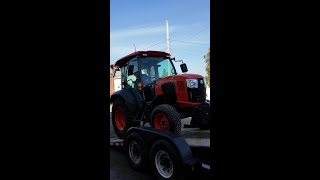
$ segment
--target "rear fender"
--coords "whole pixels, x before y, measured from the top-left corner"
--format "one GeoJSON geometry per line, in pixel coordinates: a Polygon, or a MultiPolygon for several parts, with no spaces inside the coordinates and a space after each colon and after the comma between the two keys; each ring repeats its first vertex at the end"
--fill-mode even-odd
{"type": "Polygon", "coordinates": [[[134,112],[138,111],[137,110],[137,102],[133,95],[131,93],[129,89],[125,88],[122,89],[112,94],[111,98],[111,102],[112,102],[116,99],[119,98],[123,99],[123,100],[125,104],[129,110],[129,111],[134,112]]]}

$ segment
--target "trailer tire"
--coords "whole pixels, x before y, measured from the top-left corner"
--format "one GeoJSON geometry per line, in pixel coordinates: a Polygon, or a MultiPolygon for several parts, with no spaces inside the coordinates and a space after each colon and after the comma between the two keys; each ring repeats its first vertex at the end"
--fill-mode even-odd
{"type": "Polygon", "coordinates": [[[162,140],[158,140],[152,145],[150,153],[150,161],[151,169],[155,176],[160,180],[168,180],[179,179],[183,179],[183,167],[180,159],[176,149],[169,143],[166,141],[162,140]]]}
{"type": "Polygon", "coordinates": [[[181,130],[181,120],[180,115],[174,107],[168,104],[163,104],[155,107],[151,114],[151,118],[150,123],[151,127],[158,129],[171,131],[172,132],[176,134],[180,134],[181,130]]]}
{"type": "Polygon", "coordinates": [[[126,106],[124,102],[121,98],[117,98],[113,103],[112,110],[112,122],[114,130],[117,135],[120,139],[123,139],[125,136],[125,134],[129,128],[135,126],[139,126],[140,124],[140,122],[134,122],[133,119],[133,115],[126,106]]]}
{"type": "Polygon", "coordinates": [[[124,146],[127,158],[132,168],[136,170],[144,170],[148,160],[148,156],[146,147],[145,143],[142,138],[138,133],[134,132],[127,136],[124,142],[124,146]]]}

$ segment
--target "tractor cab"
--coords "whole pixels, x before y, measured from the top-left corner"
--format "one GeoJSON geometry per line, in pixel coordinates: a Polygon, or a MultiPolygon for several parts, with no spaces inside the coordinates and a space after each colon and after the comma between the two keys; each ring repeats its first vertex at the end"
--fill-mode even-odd
{"type": "MultiPolygon", "coordinates": [[[[122,88],[132,88],[137,90],[143,96],[143,100],[148,102],[153,99],[152,93],[150,89],[155,83],[159,79],[177,75],[177,73],[172,60],[175,60],[175,58],[170,59],[170,54],[164,52],[150,51],[138,51],[121,59],[115,63],[115,66],[121,68],[116,68],[115,71],[121,71],[122,88]]],[[[182,72],[188,72],[186,64],[182,63],[181,68],[182,72]]]]}
{"type": "Polygon", "coordinates": [[[150,51],[143,52],[139,51],[132,54],[121,59],[115,63],[115,67],[119,67],[114,70],[117,71],[121,71],[122,85],[128,85],[133,88],[137,88],[138,84],[144,87],[157,80],[165,77],[172,76],[177,74],[174,66],[170,58],[170,54],[162,52],[150,51]]]}

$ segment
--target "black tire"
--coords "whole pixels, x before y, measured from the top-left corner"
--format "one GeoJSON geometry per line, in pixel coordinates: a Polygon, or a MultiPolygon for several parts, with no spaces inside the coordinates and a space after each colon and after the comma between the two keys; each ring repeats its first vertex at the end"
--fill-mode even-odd
{"type": "Polygon", "coordinates": [[[126,155],[129,162],[132,168],[136,170],[140,170],[140,171],[145,169],[148,159],[147,151],[146,147],[147,148],[142,138],[138,133],[134,132],[127,136],[124,142],[124,146],[126,155]]]}
{"type": "Polygon", "coordinates": [[[180,159],[178,154],[176,150],[171,144],[166,141],[162,140],[158,140],[152,145],[149,158],[151,169],[154,175],[160,180],[168,180],[179,179],[183,179],[183,167],[180,159]]]}
{"type": "Polygon", "coordinates": [[[112,112],[112,122],[114,130],[117,135],[120,139],[123,139],[125,135],[125,134],[129,128],[135,126],[139,126],[140,124],[140,122],[134,122],[133,119],[134,118],[133,114],[129,111],[124,102],[121,98],[117,98],[113,103],[112,112]],[[119,126],[117,126],[116,119],[116,115],[115,115],[118,108],[120,108],[124,115],[124,121],[121,127],[123,128],[119,128],[119,126]]]}
{"type": "Polygon", "coordinates": [[[207,118],[202,120],[200,125],[199,126],[200,129],[203,130],[210,130],[210,120],[211,119],[207,118]]]}
{"type": "Polygon", "coordinates": [[[180,134],[181,130],[181,120],[180,115],[174,107],[170,105],[166,104],[161,104],[163,105],[157,105],[159,106],[155,107],[151,114],[150,124],[153,128],[169,130],[170,131],[177,134],[180,134]],[[159,115],[160,114],[164,114],[166,118],[167,122],[167,123],[169,127],[163,128],[159,127],[159,123],[155,122],[156,120],[157,115],[159,115]]]}
{"type": "Polygon", "coordinates": [[[190,125],[193,125],[200,128],[202,130],[209,130],[210,128],[210,119],[208,118],[198,118],[194,116],[193,116],[191,120],[190,125]]]}
{"type": "Polygon", "coordinates": [[[190,125],[192,125],[198,127],[199,127],[199,120],[194,116],[191,117],[190,125]]]}

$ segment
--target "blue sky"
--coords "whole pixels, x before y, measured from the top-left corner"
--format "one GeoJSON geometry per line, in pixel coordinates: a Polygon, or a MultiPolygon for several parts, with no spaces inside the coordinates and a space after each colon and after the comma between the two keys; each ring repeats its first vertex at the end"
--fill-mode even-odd
{"type": "MultiPolygon", "coordinates": [[[[151,50],[166,51],[166,18],[169,22],[170,42],[170,52],[172,56],[179,60],[183,60],[187,65],[190,73],[199,74],[205,76],[205,62],[203,57],[207,52],[210,47],[210,0],[110,0],[110,7],[110,63],[113,63],[120,58],[135,51],[134,44],[137,50],[151,50]]],[[[181,74],[179,63],[175,63],[176,68],[181,74]]]]}

